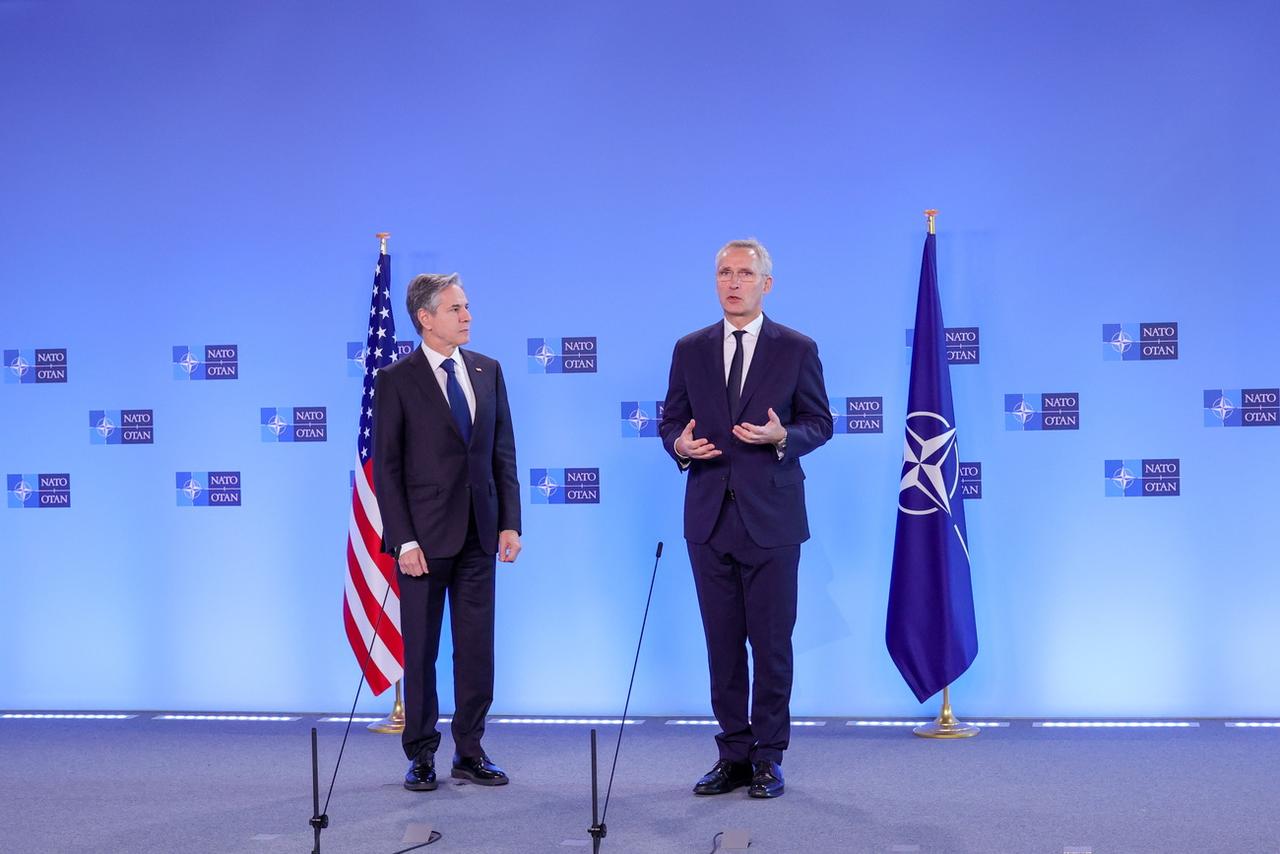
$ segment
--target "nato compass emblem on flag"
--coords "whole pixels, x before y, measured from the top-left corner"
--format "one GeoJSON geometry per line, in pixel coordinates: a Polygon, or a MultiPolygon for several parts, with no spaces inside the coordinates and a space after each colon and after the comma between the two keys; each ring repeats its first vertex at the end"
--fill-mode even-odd
{"type": "Polygon", "coordinates": [[[956,430],[940,415],[930,412],[912,412],[907,418],[903,471],[900,483],[899,510],[912,515],[927,515],[942,511],[948,515],[952,514],[952,501],[958,485],[960,468],[956,451],[956,430]]]}
{"type": "Polygon", "coordinates": [[[3,351],[4,383],[9,384],[20,384],[67,383],[67,350],[63,348],[41,348],[32,350],[20,349],[7,349],[3,351]]]}
{"type": "Polygon", "coordinates": [[[1259,389],[1212,389],[1204,391],[1204,426],[1209,427],[1280,426],[1280,388],[1259,389]]]}
{"type": "Polygon", "coordinates": [[[1179,340],[1178,323],[1174,322],[1145,323],[1111,323],[1102,325],[1103,359],[1107,361],[1124,361],[1177,360],[1179,356],[1179,340]]]}
{"type": "Polygon", "coordinates": [[[537,374],[597,373],[597,338],[593,336],[580,336],[563,338],[527,338],[528,373],[537,374]]]}
{"type": "Polygon", "coordinates": [[[621,438],[659,437],[658,426],[663,416],[663,401],[622,401],[621,406],[621,438]]]}

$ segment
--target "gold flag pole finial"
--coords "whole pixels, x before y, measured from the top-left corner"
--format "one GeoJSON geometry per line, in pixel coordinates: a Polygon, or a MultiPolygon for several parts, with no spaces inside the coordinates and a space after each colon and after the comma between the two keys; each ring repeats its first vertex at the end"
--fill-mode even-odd
{"type": "Polygon", "coordinates": [[[938,210],[936,209],[926,209],[924,212],[927,218],[928,234],[932,235],[935,234],[935,220],[938,210]]]}
{"type": "Polygon", "coordinates": [[[931,723],[914,728],[913,733],[918,736],[926,738],[954,739],[971,737],[978,735],[981,731],[979,727],[961,722],[953,714],[949,699],[949,686],[943,688],[942,706],[938,718],[931,723]]]}
{"type": "Polygon", "coordinates": [[[380,255],[387,255],[387,241],[390,236],[390,232],[379,232],[374,235],[380,242],[380,255]]]}
{"type": "Polygon", "coordinates": [[[395,690],[393,709],[387,717],[368,725],[368,730],[379,733],[392,734],[399,734],[403,732],[405,721],[405,710],[402,698],[401,683],[398,679],[394,684],[395,690]]]}

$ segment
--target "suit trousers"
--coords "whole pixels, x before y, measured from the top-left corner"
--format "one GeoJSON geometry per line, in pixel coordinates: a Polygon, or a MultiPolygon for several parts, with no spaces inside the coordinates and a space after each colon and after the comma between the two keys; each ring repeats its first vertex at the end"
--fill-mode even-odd
{"type": "Polygon", "coordinates": [[[757,546],[751,539],[735,502],[727,496],[707,544],[687,543],[707,644],[712,710],[722,730],[716,737],[721,758],[732,762],[769,761],[780,762],[789,743],[790,716],[789,709],[793,675],[792,633],[796,618],[799,544],[768,549],[757,546]],[[750,644],[755,685],[750,684],[746,644],[750,644]]]}
{"type": "Polygon", "coordinates": [[[417,577],[399,575],[402,632],[405,654],[404,688],[405,724],[402,739],[405,755],[410,759],[434,755],[442,738],[436,727],[440,713],[436,685],[436,663],[446,597],[449,605],[452,641],[455,708],[451,728],[456,751],[462,757],[479,757],[483,753],[481,741],[493,695],[494,676],[495,556],[481,548],[472,512],[468,533],[461,551],[451,558],[429,558],[427,574],[417,577]]]}

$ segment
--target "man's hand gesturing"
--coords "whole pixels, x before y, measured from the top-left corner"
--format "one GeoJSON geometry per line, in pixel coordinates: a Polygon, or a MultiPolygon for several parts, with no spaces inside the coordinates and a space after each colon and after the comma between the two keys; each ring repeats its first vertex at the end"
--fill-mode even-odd
{"type": "Polygon", "coordinates": [[[695,420],[690,420],[679,437],[673,443],[674,450],[679,456],[691,459],[704,460],[719,456],[723,453],[706,439],[694,439],[693,431],[696,424],[695,420]]]}

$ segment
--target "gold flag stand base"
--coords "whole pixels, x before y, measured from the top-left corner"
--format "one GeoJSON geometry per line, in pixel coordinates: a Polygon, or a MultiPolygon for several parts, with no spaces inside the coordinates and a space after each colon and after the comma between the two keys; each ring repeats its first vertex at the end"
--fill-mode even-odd
{"type": "Polygon", "coordinates": [[[405,711],[401,691],[401,684],[398,680],[395,684],[395,694],[393,708],[389,715],[381,720],[368,725],[368,730],[379,733],[392,734],[399,734],[403,732],[405,724],[405,711]]]}
{"type": "Polygon", "coordinates": [[[924,738],[951,739],[966,738],[978,735],[982,731],[979,727],[961,722],[953,714],[949,700],[949,686],[943,689],[943,699],[942,708],[938,716],[933,722],[914,728],[913,733],[917,736],[924,738]]]}

